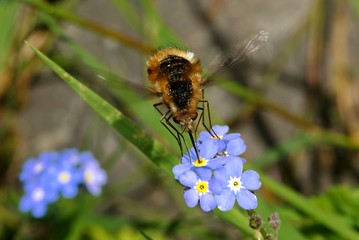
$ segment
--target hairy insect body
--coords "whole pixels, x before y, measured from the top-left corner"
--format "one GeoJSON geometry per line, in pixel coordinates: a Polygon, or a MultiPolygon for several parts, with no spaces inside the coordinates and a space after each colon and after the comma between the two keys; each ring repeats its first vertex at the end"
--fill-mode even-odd
{"type": "Polygon", "coordinates": [[[203,87],[202,80],[202,70],[199,59],[192,53],[173,48],[160,50],[152,56],[147,63],[148,80],[153,84],[155,93],[160,96],[162,101],[167,107],[171,113],[174,121],[182,126],[185,131],[193,130],[193,122],[197,117],[197,107],[199,102],[202,97],[202,91],[203,87]]]}
{"type": "Polygon", "coordinates": [[[191,141],[192,145],[195,150],[197,159],[201,159],[196,144],[196,132],[200,124],[210,133],[213,138],[218,137],[215,132],[211,131],[212,127],[208,101],[204,99],[203,86],[210,82],[213,76],[222,69],[246,58],[245,57],[259,49],[268,40],[268,32],[261,31],[253,37],[244,45],[241,44],[236,47],[227,55],[222,55],[216,62],[216,64],[210,74],[202,76],[202,68],[199,59],[191,52],[182,50],[175,48],[168,48],[157,51],[147,62],[147,67],[148,79],[153,86],[152,92],[161,98],[161,101],[153,105],[162,116],[160,121],[163,125],[172,135],[176,139],[183,155],[183,149],[182,144],[183,142],[188,153],[190,152],[184,136],[183,131],[187,132],[191,141]],[[170,121],[182,125],[182,132],[170,121]],[[167,106],[167,111],[163,112],[158,106],[163,105],[167,106]]]}

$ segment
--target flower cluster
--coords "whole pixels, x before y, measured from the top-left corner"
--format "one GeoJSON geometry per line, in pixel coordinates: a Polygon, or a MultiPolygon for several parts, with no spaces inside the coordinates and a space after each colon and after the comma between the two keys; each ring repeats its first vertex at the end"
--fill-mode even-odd
{"type": "Polygon", "coordinates": [[[260,189],[261,184],[258,173],[252,170],[243,171],[243,164],[246,160],[238,156],[245,152],[246,146],[239,133],[227,134],[228,130],[228,126],[214,126],[210,132],[205,131],[201,132],[196,143],[196,149],[191,148],[189,152],[183,155],[181,159],[181,164],[175,166],[172,171],[176,179],[185,187],[184,198],[187,206],[194,207],[199,203],[203,211],[211,211],[217,207],[222,211],[227,211],[233,208],[235,201],[245,210],[251,210],[256,208],[258,203],[255,195],[252,191],[260,189]]]}
{"type": "Polygon", "coordinates": [[[80,152],[75,149],[66,149],[59,152],[42,152],[38,158],[29,158],[23,165],[19,178],[23,185],[24,195],[20,201],[19,209],[23,212],[31,212],[34,217],[39,218],[43,216],[46,212],[48,204],[55,202],[61,196],[69,199],[74,198],[77,194],[80,186],[84,185],[91,194],[96,196],[101,193],[101,187],[107,182],[107,176],[105,171],[100,167],[98,162],[94,157],[91,152],[80,152]]]}

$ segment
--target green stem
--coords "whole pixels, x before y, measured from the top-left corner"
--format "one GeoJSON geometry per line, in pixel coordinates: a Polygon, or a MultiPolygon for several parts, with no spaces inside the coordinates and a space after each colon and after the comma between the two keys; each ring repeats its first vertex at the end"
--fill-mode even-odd
{"type": "MultiPolygon", "coordinates": [[[[255,224],[259,224],[261,225],[259,229],[260,234],[261,232],[262,238],[262,239],[266,239],[265,238],[268,234],[264,227],[263,222],[261,219],[260,221],[262,221],[261,223],[257,223],[255,224]]],[[[247,213],[250,218],[254,218],[259,216],[256,212],[255,210],[248,210],[247,213]]]]}
{"type": "Polygon", "coordinates": [[[155,50],[150,46],[145,44],[127,36],[127,35],[109,28],[97,23],[73,14],[63,9],[47,4],[43,1],[29,0],[19,0],[22,2],[34,7],[39,10],[47,13],[55,17],[61,18],[66,20],[77,25],[88,29],[92,31],[112,38],[119,42],[145,53],[151,54],[155,50]]]}

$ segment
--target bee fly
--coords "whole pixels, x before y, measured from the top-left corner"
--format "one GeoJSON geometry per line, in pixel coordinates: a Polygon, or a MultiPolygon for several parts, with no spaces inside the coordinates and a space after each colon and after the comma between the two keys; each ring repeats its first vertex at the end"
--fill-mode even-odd
{"type": "MultiPolygon", "coordinates": [[[[176,139],[180,147],[181,152],[183,155],[182,143],[182,139],[188,151],[188,147],[182,133],[184,131],[189,133],[190,139],[199,160],[199,154],[196,147],[193,133],[195,133],[201,121],[206,130],[215,137],[217,136],[210,130],[212,127],[210,117],[208,101],[204,99],[204,93],[203,91],[204,85],[208,83],[212,74],[205,78],[202,74],[202,68],[199,60],[194,53],[174,48],[168,48],[160,50],[150,57],[147,63],[147,68],[148,78],[153,87],[152,92],[161,98],[161,102],[154,104],[155,108],[162,116],[160,121],[170,132],[176,139]],[[210,127],[206,126],[204,118],[205,106],[206,106],[210,127]],[[180,124],[183,130],[181,133],[171,122],[171,118],[176,124],[180,124]],[[168,109],[164,114],[158,107],[164,104],[168,109]],[[195,122],[198,116],[198,110],[202,110],[196,125],[195,122]],[[202,107],[198,106],[201,101],[202,107]]],[[[217,72],[221,69],[245,58],[244,57],[260,48],[267,40],[268,36],[268,32],[262,31],[248,41],[244,48],[234,49],[230,55],[222,59],[216,68],[213,73],[217,72]]]]}

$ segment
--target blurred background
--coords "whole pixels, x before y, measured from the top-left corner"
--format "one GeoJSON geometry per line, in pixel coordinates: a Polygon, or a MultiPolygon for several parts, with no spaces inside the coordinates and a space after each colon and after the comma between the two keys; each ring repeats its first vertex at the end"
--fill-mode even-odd
{"type": "MultiPolygon", "coordinates": [[[[353,203],[353,208],[332,210],[336,213],[346,215],[355,229],[359,228],[357,212],[359,165],[359,86],[358,75],[359,49],[359,1],[322,0],[310,1],[281,0],[268,2],[263,0],[161,1],[138,0],[125,3],[114,0],[69,0],[47,1],[25,0],[10,1],[2,0],[0,4],[0,53],[0,238],[43,239],[52,230],[34,230],[39,222],[18,213],[17,202],[22,190],[17,178],[22,164],[28,158],[37,156],[43,151],[76,147],[83,150],[91,150],[107,170],[109,180],[96,211],[124,220],[107,232],[116,232],[118,239],[125,239],[133,234],[127,227],[161,229],[161,234],[153,239],[234,239],[244,235],[218,217],[196,211],[192,213],[186,209],[180,187],[118,134],[103,120],[63,81],[41,62],[24,42],[28,42],[43,52],[67,71],[114,105],[177,156],[181,154],[175,141],[159,122],[160,116],[151,105],[159,101],[146,92],[146,61],[153,50],[161,47],[178,46],[193,51],[201,60],[205,72],[211,72],[211,64],[216,56],[230,51],[233,46],[244,44],[262,29],[269,33],[269,40],[263,47],[241,62],[217,74],[212,84],[205,89],[205,97],[210,101],[211,119],[214,125],[230,125],[230,132],[240,132],[247,146],[245,156],[250,166],[265,172],[278,182],[306,197],[325,196],[327,204],[353,203]],[[183,231],[190,226],[192,234],[183,231]],[[340,191],[330,190],[339,186],[340,191]]],[[[309,239],[328,234],[325,227],[316,225],[302,213],[287,206],[286,212],[298,232],[309,239]]],[[[285,201],[264,184],[258,196],[277,210],[285,207],[285,201]]],[[[84,236],[96,238],[88,232],[84,236]]]]}

